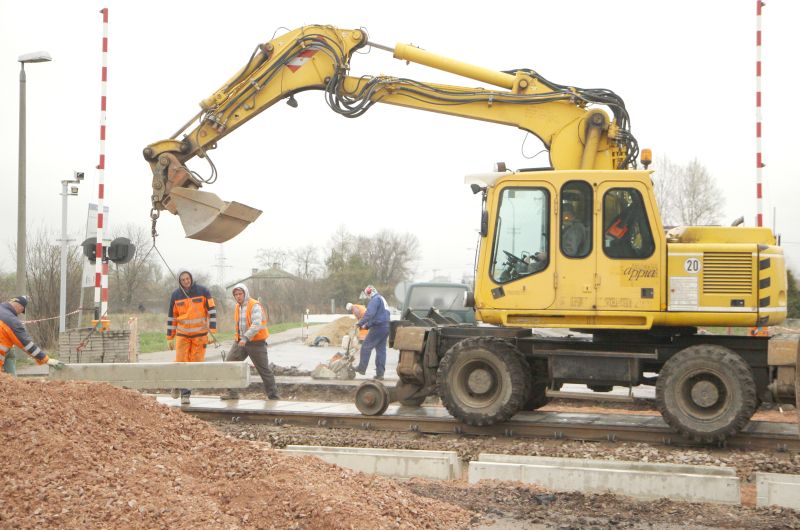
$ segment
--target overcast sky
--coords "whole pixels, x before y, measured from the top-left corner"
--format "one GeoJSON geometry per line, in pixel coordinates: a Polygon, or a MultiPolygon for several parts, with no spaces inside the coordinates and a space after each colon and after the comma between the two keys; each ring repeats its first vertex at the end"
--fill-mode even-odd
{"type": "MultiPolygon", "coordinates": [[[[751,227],[755,219],[755,62],[756,2],[751,0],[627,1],[424,2],[412,0],[393,4],[357,4],[313,0],[300,3],[139,0],[135,2],[0,0],[0,101],[4,101],[0,131],[3,147],[0,154],[1,270],[16,269],[11,252],[16,241],[19,54],[48,50],[54,62],[27,65],[27,127],[28,231],[51,226],[55,240],[60,235],[60,181],[80,169],[88,176],[77,198],[70,198],[70,234],[82,241],[88,201],[96,202],[102,25],[101,8],[109,6],[108,103],[105,183],[113,233],[129,222],[149,230],[150,169],[140,154],[145,145],[168,137],[199,110],[198,101],[210,95],[245,63],[256,45],[271,40],[277,31],[314,23],[366,29],[372,41],[386,45],[408,42],[436,53],[492,69],[533,68],[555,83],[612,89],[625,99],[639,144],[682,164],[696,157],[717,180],[726,197],[725,224],[742,214],[751,227]]],[[[222,140],[212,156],[219,172],[218,184],[204,189],[264,210],[258,221],[224,247],[226,283],[249,275],[259,247],[325,246],[336,227],[343,225],[353,233],[371,235],[384,228],[417,234],[422,246],[416,279],[430,279],[435,272],[457,280],[472,267],[480,204],[464,183],[464,175],[489,171],[497,160],[513,168],[545,166],[548,160],[538,141],[515,128],[377,104],[361,118],[347,120],[329,110],[320,91],[298,94],[298,109],[279,103],[222,140]]],[[[795,160],[800,114],[797,103],[800,1],[770,0],[763,11],[763,130],[765,223],[773,225],[773,211],[791,266],[800,268],[800,166],[795,160]]],[[[186,267],[216,277],[220,245],[184,239],[179,219],[166,213],[160,220],[158,246],[172,268],[186,267]]],[[[479,83],[392,59],[389,53],[376,50],[353,57],[351,75],[387,74],[473,87],[479,83]]],[[[205,162],[196,160],[190,167],[207,175],[205,162]]]]}

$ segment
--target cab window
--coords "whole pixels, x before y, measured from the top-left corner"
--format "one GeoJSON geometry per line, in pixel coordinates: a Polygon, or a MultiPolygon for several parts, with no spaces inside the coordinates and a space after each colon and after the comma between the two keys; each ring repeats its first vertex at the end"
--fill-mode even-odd
{"type": "Polygon", "coordinates": [[[592,249],[591,235],[592,231],[593,189],[586,181],[572,181],[562,185],[560,199],[560,246],[562,254],[570,258],[583,258],[589,255],[592,249]]]}
{"type": "Polygon", "coordinates": [[[652,255],[655,249],[655,245],[641,194],[638,190],[631,188],[613,188],[604,194],[603,201],[603,244],[605,253],[609,258],[626,259],[643,259],[652,255]]]}
{"type": "Polygon", "coordinates": [[[547,268],[549,261],[549,192],[543,188],[506,188],[501,194],[495,231],[491,275],[495,282],[504,283],[535,274],[547,268]]]}

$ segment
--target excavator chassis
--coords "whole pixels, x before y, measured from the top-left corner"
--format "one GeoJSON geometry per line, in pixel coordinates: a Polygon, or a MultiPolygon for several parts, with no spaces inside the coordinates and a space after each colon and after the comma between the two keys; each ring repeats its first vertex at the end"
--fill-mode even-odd
{"type": "Polygon", "coordinates": [[[384,391],[374,388],[365,394],[382,402],[369,408],[368,415],[380,414],[392,400],[408,405],[420,404],[428,395],[438,395],[453,416],[470,425],[489,425],[506,421],[517,412],[541,407],[554,397],[569,397],[558,389],[565,383],[585,384],[597,393],[608,392],[615,386],[632,387],[644,384],[656,384],[656,404],[666,422],[686,438],[706,443],[721,443],[744,427],[761,402],[784,401],[792,404],[795,398],[793,386],[785,383],[795,376],[794,366],[771,366],[770,340],[783,340],[782,348],[798,348],[798,337],[780,338],[697,334],[684,329],[674,335],[662,330],[597,333],[580,337],[544,337],[534,335],[530,329],[506,328],[451,323],[434,309],[427,316],[392,322],[390,346],[400,351],[398,386],[384,391]]]}

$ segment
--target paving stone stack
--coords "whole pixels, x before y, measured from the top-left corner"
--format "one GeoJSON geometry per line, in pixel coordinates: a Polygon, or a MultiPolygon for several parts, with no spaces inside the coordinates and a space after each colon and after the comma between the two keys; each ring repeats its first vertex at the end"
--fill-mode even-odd
{"type": "Polygon", "coordinates": [[[78,328],[68,330],[60,335],[59,342],[59,359],[67,363],[118,363],[137,362],[138,344],[138,335],[135,339],[133,359],[130,358],[131,344],[131,330],[106,331],[102,332],[96,331],[92,333],[92,328],[78,328]],[[77,351],[80,344],[84,344],[81,351],[77,351]]]}

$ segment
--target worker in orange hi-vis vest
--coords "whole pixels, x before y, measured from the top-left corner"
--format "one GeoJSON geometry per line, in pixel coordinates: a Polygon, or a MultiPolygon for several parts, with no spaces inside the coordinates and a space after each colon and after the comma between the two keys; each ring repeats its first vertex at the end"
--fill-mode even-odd
{"type": "MultiPolygon", "coordinates": [[[[172,294],[169,305],[167,320],[167,336],[169,347],[176,350],[176,357],[175,362],[203,362],[208,341],[208,332],[215,334],[217,329],[217,313],[214,301],[209,290],[205,287],[195,283],[190,272],[183,271],[178,275],[179,286],[172,294]]],[[[189,404],[191,391],[187,389],[173,389],[173,398],[181,397],[181,404],[189,404]]]]}
{"type": "MultiPolygon", "coordinates": [[[[347,303],[345,307],[347,311],[352,313],[356,320],[356,322],[360,321],[366,313],[367,308],[363,305],[357,304],[347,303]]],[[[368,329],[363,329],[359,328],[357,336],[359,342],[363,342],[365,339],[369,331],[368,329]]]]}
{"type": "MultiPolygon", "coordinates": [[[[225,362],[236,362],[245,360],[249,357],[262,379],[265,392],[269,400],[279,400],[275,378],[269,366],[267,343],[269,332],[267,325],[268,317],[266,312],[259,301],[250,297],[249,291],[246,285],[238,282],[233,288],[232,293],[235,301],[234,316],[235,331],[233,345],[226,358],[225,362]]],[[[230,389],[219,397],[224,400],[239,400],[239,392],[235,389],[230,389]]]]}
{"type": "Polygon", "coordinates": [[[0,304],[0,371],[3,369],[6,355],[12,346],[16,346],[32,357],[38,365],[47,365],[58,369],[63,367],[63,363],[56,359],[52,359],[38,346],[34,342],[19,317],[20,314],[24,314],[28,303],[27,296],[18,296],[0,304]]]}

